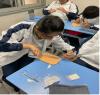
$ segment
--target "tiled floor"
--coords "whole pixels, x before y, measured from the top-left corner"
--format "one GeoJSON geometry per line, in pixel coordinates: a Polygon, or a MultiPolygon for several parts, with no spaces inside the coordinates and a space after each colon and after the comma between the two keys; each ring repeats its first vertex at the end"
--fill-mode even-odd
{"type": "Polygon", "coordinates": [[[9,93],[1,83],[0,86],[0,94],[9,94],[9,93]]]}
{"type": "Polygon", "coordinates": [[[2,83],[0,83],[0,94],[18,94],[18,92],[15,92],[13,88],[8,85],[4,82],[2,83]]]}
{"type": "Polygon", "coordinates": [[[3,76],[1,67],[0,65],[0,94],[14,94],[18,93],[14,91],[15,90],[3,81],[2,80],[2,74],[3,76]]]}

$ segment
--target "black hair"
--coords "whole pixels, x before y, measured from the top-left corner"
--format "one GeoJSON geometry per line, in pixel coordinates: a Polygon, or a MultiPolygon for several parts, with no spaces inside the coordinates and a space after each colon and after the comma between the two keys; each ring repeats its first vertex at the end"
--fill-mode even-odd
{"type": "Polygon", "coordinates": [[[63,20],[58,17],[59,16],[54,16],[50,15],[49,16],[45,16],[38,21],[36,25],[37,27],[38,25],[38,30],[45,33],[52,32],[62,32],[64,29],[64,22],[62,21],[63,20]]]}
{"type": "Polygon", "coordinates": [[[83,17],[88,19],[92,19],[98,17],[99,15],[99,7],[95,6],[90,6],[86,7],[82,13],[83,17]]]}

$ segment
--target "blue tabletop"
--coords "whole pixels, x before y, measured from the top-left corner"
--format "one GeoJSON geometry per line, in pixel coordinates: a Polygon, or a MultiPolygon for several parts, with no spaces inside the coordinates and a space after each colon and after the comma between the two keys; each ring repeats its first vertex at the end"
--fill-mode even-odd
{"type": "Polygon", "coordinates": [[[21,69],[18,71],[7,77],[8,82],[9,81],[16,86],[25,92],[30,94],[31,93],[44,94],[49,93],[49,90],[44,88],[45,87],[44,84],[44,79],[45,77],[54,75],[59,76],[60,80],[59,84],[70,85],[86,85],[88,88],[90,93],[93,94],[98,94],[99,92],[99,73],[85,67],[79,65],[75,63],[63,59],[59,64],[53,65],[52,64],[51,68],[48,68],[48,64],[40,61],[38,60],[37,60],[21,69]],[[70,75],[72,74],[76,74],[80,76],[80,78],[76,80],[69,80],[66,76],[70,75]],[[28,77],[23,74],[28,74],[28,76],[29,76],[36,79],[36,81],[30,82],[29,77],[28,77]]]}
{"type": "Polygon", "coordinates": [[[80,26],[74,27],[73,25],[72,27],[72,22],[67,20],[66,19],[64,29],[69,30],[73,30],[75,32],[79,32],[87,34],[93,35],[97,32],[95,30],[91,29],[84,28],[80,26]]]}
{"type": "MultiPolygon", "coordinates": [[[[72,26],[72,22],[67,20],[63,22],[65,23],[64,29],[67,30],[73,30],[74,32],[78,32],[76,31],[87,34],[93,35],[97,32],[95,30],[91,29],[84,28],[79,26],[80,27],[74,27],[72,26]]],[[[31,20],[28,19],[28,20],[25,21],[35,21],[36,22],[42,18],[44,16],[33,16],[35,17],[31,18],[31,20]]]]}

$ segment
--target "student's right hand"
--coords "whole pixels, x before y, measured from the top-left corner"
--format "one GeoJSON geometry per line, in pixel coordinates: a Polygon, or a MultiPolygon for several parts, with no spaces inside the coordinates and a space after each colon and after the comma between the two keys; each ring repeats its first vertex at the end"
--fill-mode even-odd
{"type": "Polygon", "coordinates": [[[40,50],[41,49],[37,49],[39,48],[34,45],[30,44],[23,44],[23,48],[30,49],[35,56],[40,57],[42,54],[40,50]]]}
{"type": "Polygon", "coordinates": [[[36,47],[33,46],[31,49],[32,51],[35,56],[40,57],[42,54],[40,50],[36,47]]]}
{"type": "Polygon", "coordinates": [[[82,27],[87,28],[91,27],[90,26],[90,22],[89,24],[88,20],[84,19],[83,24],[82,22],[82,27]]]}
{"type": "Polygon", "coordinates": [[[48,11],[51,13],[56,12],[56,9],[52,9],[52,8],[48,11]]]}

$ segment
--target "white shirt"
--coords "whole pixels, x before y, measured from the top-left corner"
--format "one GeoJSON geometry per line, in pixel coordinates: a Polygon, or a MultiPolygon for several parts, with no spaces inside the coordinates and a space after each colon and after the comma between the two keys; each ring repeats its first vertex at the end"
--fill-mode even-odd
{"type": "Polygon", "coordinates": [[[80,49],[79,51],[80,57],[81,55],[80,59],[81,59],[87,63],[97,68],[99,68],[99,32],[97,32],[91,39],[84,44],[83,45],[80,49]]]}
{"type": "MultiPolygon", "coordinates": [[[[59,0],[57,0],[53,1],[47,8],[44,9],[46,10],[50,10],[51,8],[56,10],[58,8],[63,7],[66,11],[76,13],[77,11],[76,5],[69,0],[69,1],[63,4],[60,3],[59,0]]],[[[51,15],[53,15],[58,16],[64,20],[68,19],[67,18],[66,13],[63,12],[59,10],[58,10],[55,12],[51,13],[51,15]]]]}
{"type": "MultiPolygon", "coordinates": [[[[28,29],[24,29],[20,30],[17,32],[12,34],[12,35],[8,42],[11,43],[19,43],[19,40],[21,40],[23,37],[23,39],[20,43],[27,43],[36,44],[41,50],[43,46],[43,44],[45,40],[40,40],[36,39],[35,34],[34,36],[32,32],[34,25],[37,23],[33,22],[27,22],[23,21],[25,22],[21,22],[17,24],[10,27],[11,28],[12,28],[17,25],[22,23],[27,24],[31,24],[30,28],[28,29]]],[[[24,49],[20,51],[5,52],[0,52],[0,65],[2,65],[2,66],[13,62],[17,60],[23,56],[24,55],[28,53],[30,54],[30,50],[28,49],[24,49]]],[[[73,48],[73,47],[63,41],[63,40],[60,36],[56,36],[51,40],[47,40],[47,42],[46,47],[47,47],[52,43],[54,47],[58,48],[59,50],[59,48],[63,50],[69,50],[73,48]]],[[[7,34],[7,29],[6,31],[2,32],[2,37],[6,32],[7,34]]]]}

